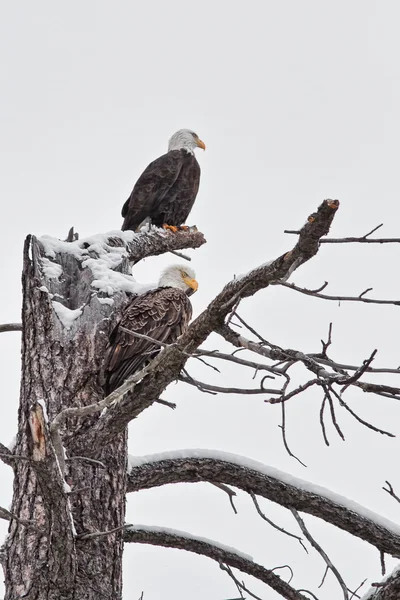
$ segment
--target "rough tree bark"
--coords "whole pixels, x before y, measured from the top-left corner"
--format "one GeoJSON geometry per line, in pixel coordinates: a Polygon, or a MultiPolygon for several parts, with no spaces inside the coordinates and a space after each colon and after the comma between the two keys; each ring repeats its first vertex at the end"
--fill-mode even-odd
{"type": "MultiPolygon", "coordinates": [[[[14,469],[14,490],[11,511],[0,509],[0,517],[10,521],[9,533],[1,553],[6,589],[5,600],[75,600],[122,599],[122,545],[127,542],[156,544],[195,552],[259,578],[288,600],[303,600],[305,596],[272,571],[229,549],[177,532],[126,527],[124,520],[127,493],[169,483],[206,481],[219,485],[231,485],[252,494],[262,496],[293,510],[308,512],[372,544],[381,552],[400,557],[400,531],[388,521],[377,521],[361,507],[359,513],[320,490],[298,486],[268,472],[214,457],[159,458],[135,465],[127,472],[127,425],[158,398],[168,384],[179,378],[184,365],[213,331],[235,346],[255,353],[257,360],[271,359],[287,365],[282,368],[205,350],[205,356],[235,361],[258,370],[266,369],[286,379],[282,388],[269,391],[277,396],[270,402],[281,402],[284,416],[284,402],[313,384],[323,389],[334,419],[333,396],[346,405],[334,386],[367,386],[369,392],[400,399],[400,389],[359,381],[362,376],[375,370],[370,366],[375,354],[358,367],[331,362],[326,353],[327,343],[322,354],[308,355],[296,350],[285,350],[261,340],[251,342],[228,325],[238,303],[261,289],[286,281],[293,271],[317,254],[322,236],[326,235],[340,203],[326,199],[298,233],[298,240],[292,250],[228,283],[175,344],[162,349],[150,365],[105,399],[98,378],[110,330],[134,286],[128,266],[148,256],[201,246],[206,240],[196,229],[172,234],[153,229],[146,233],[116,232],[79,241],[54,243],[29,236],[24,246],[22,328],[22,368],[17,441],[12,451],[0,443],[0,458],[14,469]],[[299,362],[314,379],[288,392],[288,368],[299,362]]],[[[376,590],[375,600],[397,600],[400,576],[395,573],[376,590]]],[[[20,331],[20,324],[0,325],[0,331],[20,331]]],[[[185,374],[182,380],[199,386],[185,374]]]]}
{"type": "MultiPolygon", "coordinates": [[[[109,535],[79,540],[82,533],[109,531],[123,526],[125,514],[127,443],[126,426],[96,454],[97,462],[84,459],[91,454],[85,443],[81,444],[82,458],[78,458],[70,449],[75,423],[69,422],[69,431],[62,431],[63,449],[58,451],[56,441],[52,439],[48,425],[63,408],[85,406],[101,399],[103,394],[98,382],[98,375],[113,320],[127,297],[123,291],[113,295],[113,305],[108,304],[91,286],[94,276],[90,268],[82,268],[82,260],[72,253],[56,253],[51,262],[62,267],[57,277],[43,267],[49,263],[43,243],[29,235],[24,246],[22,326],[22,371],[17,440],[14,453],[29,460],[14,460],[14,492],[11,512],[23,520],[35,522],[36,528],[23,526],[20,521],[12,520],[3,552],[6,592],[5,599],[27,598],[41,600],[121,598],[123,541],[121,529],[109,535]],[[54,311],[53,299],[72,311],[81,309],[82,313],[67,329],[54,311]]],[[[122,273],[128,273],[129,261],[136,262],[142,257],[180,248],[196,247],[205,242],[201,233],[191,232],[177,235],[139,234],[126,244],[125,257],[116,268],[122,273]]],[[[122,241],[114,237],[108,240],[107,251],[123,245],[122,241]]],[[[82,258],[97,258],[96,247],[86,253],[82,258]]],[[[83,241],[80,245],[83,249],[90,244],[83,241]]],[[[84,422],[89,428],[93,418],[84,422]]]]}

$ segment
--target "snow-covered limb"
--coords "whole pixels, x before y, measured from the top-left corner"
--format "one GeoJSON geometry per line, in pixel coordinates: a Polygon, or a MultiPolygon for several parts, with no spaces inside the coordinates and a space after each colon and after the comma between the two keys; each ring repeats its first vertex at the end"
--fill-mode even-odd
{"type": "Polygon", "coordinates": [[[220,563],[224,563],[262,581],[287,600],[307,600],[305,596],[298,592],[272,571],[252,561],[250,557],[241,554],[233,548],[226,547],[204,538],[197,538],[185,532],[171,529],[140,525],[134,525],[127,528],[124,533],[125,542],[141,543],[186,550],[201,555],[206,556],[220,563]]]}
{"type": "Polygon", "coordinates": [[[129,464],[130,470],[128,474],[128,491],[132,492],[172,483],[205,481],[223,483],[266,498],[285,507],[290,508],[313,515],[371,544],[383,552],[400,558],[400,526],[361,505],[320,486],[293,476],[269,466],[247,458],[219,451],[197,450],[183,450],[130,459],[129,464]]]}
{"type": "Polygon", "coordinates": [[[361,600],[398,600],[400,597],[400,564],[395,567],[395,569],[378,582],[372,584],[369,590],[362,596],[361,600]]]}

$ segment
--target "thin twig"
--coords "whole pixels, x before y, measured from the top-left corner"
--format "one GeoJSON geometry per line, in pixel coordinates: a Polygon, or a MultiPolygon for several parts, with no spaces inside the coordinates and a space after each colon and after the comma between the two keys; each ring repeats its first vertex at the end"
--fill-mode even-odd
{"type": "Polygon", "coordinates": [[[160,398],[159,398],[155,400],[155,402],[168,407],[174,410],[175,410],[177,406],[176,403],[173,403],[160,398]]]}
{"type": "Polygon", "coordinates": [[[235,514],[237,514],[237,510],[234,504],[233,497],[237,495],[235,491],[230,489],[227,485],[221,483],[213,482],[210,481],[211,484],[225,492],[228,495],[231,506],[235,514]]]}
{"type": "Polygon", "coordinates": [[[94,538],[104,536],[110,535],[117,532],[125,529],[132,526],[131,524],[127,524],[120,526],[107,531],[99,532],[88,533],[77,536],[77,540],[81,540],[80,541],[94,538]]]}
{"type": "Polygon", "coordinates": [[[349,597],[347,587],[342,577],[337,569],[322,548],[311,535],[308,530],[304,522],[297,511],[292,508],[290,509],[300,528],[304,535],[313,547],[316,549],[335,576],[339,584],[342,589],[344,599],[349,600],[349,597]]]}
{"type": "Polygon", "coordinates": [[[360,597],[356,592],[364,585],[367,580],[368,579],[364,579],[361,583],[355,590],[352,594],[349,600],[352,600],[353,596],[354,597],[360,598],[360,597]]]}
{"type": "Polygon", "coordinates": [[[257,600],[262,600],[261,598],[253,593],[247,588],[246,587],[243,582],[240,582],[234,575],[231,569],[228,565],[224,565],[223,563],[220,563],[220,569],[224,571],[228,573],[228,574],[232,579],[235,583],[239,592],[240,592],[241,589],[257,600]]]}
{"type": "Polygon", "coordinates": [[[350,408],[339,394],[334,390],[332,386],[329,386],[330,391],[332,392],[339,401],[340,405],[344,407],[356,420],[368,428],[383,435],[386,435],[390,437],[396,437],[395,435],[387,431],[378,428],[370,423],[367,422],[360,417],[350,408]]]}
{"type": "Polygon", "coordinates": [[[330,345],[331,345],[332,341],[332,321],[329,325],[328,333],[328,337],[327,342],[325,342],[322,340],[321,339],[322,348],[322,352],[321,354],[323,358],[328,358],[327,355],[327,350],[330,345]]]}
{"type": "Polygon", "coordinates": [[[178,380],[188,384],[196,387],[202,391],[207,391],[213,393],[241,394],[248,395],[256,395],[268,393],[271,394],[280,394],[282,390],[277,390],[266,388],[252,388],[248,389],[231,387],[231,388],[212,385],[207,383],[198,381],[191,376],[189,377],[180,375],[178,378],[178,380]]]}
{"type": "MultiPolygon", "coordinates": [[[[358,302],[374,304],[395,305],[400,305],[400,300],[385,300],[366,298],[363,295],[372,290],[372,288],[369,288],[363,291],[360,295],[355,297],[349,296],[331,295],[323,294],[314,290],[299,287],[292,283],[282,282],[278,282],[283,286],[309,296],[331,301],[358,302]]],[[[322,289],[326,287],[325,283],[322,289]]]]}
{"type": "Polygon", "coordinates": [[[301,537],[298,536],[287,531],[274,523],[273,521],[266,517],[264,513],[262,512],[257,500],[255,493],[251,490],[248,491],[252,499],[256,509],[261,518],[274,528],[284,534],[295,539],[297,539],[302,546],[304,550],[308,553],[307,549],[304,544],[301,537]]]}
{"type": "Polygon", "coordinates": [[[285,422],[285,402],[281,402],[281,413],[282,423],[279,427],[281,428],[282,434],[283,443],[286,450],[289,455],[290,456],[296,459],[302,466],[307,467],[307,465],[300,460],[297,456],[292,453],[288,445],[286,437],[285,422]]]}
{"type": "Polygon", "coordinates": [[[193,260],[189,256],[179,252],[172,250],[170,250],[170,254],[171,253],[185,260],[189,261],[193,260]]]}
{"type": "Polygon", "coordinates": [[[380,554],[381,573],[381,574],[383,577],[386,573],[385,560],[385,556],[383,551],[381,551],[380,554]]]}
{"type": "Polygon", "coordinates": [[[391,496],[398,502],[400,503],[400,497],[396,495],[392,486],[389,481],[385,481],[388,487],[388,489],[387,490],[384,486],[382,489],[387,492],[391,496]]]}
{"type": "Polygon", "coordinates": [[[320,413],[320,422],[324,440],[325,444],[328,446],[330,445],[327,436],[324,422],[323,415],[327,397],[325,393],[323,399],[321,406],[320,413]]]}
{"type": "Polygon", "coordinates": [[[323,385],[324,393],[325,391],[325,396],[328,401],[330,409],[331,417],[334,426],[338,434],[344,442],[345,438],[337,422],[334,407],[333,400],[330,393],[329,388],[327,385],[323,385]]]}
{"type": "Polygon", "coordinates": [[[290,574],[290,578],[287,583],[290,583],[294,576],[292,568],[288,565],[284,565],[280,566],[277,566],[270,570],[273,571],[286,568],[290,570],[291,576],[290,574]]]}

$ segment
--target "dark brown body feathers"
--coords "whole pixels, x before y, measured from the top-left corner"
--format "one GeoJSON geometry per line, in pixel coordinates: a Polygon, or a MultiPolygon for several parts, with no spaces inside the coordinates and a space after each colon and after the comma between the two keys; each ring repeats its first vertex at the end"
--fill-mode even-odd
{"type": "Polygon", "coordinates": [[[185,222],[192,208],[198,192],[200,179],[200,167],[194,155],[183,149],[170,151],[149,164],[136,183],[130,196],[122,208],[122,215],[124,219],[122,230],[136,230],[146,218],[150,218],[152,223],[157,226],[165,224],[179,226],[185,222]]]}
{"type": "Polygon", "coordinates": [[[173,343],[185,330],[192,316],[192,306],[184,291],[173,287],[162,287],[148,292],[135,298],[124,310],[120,321],[113,331],[110,337],[110,344],[106,354],[103,370],[103,380],[106,393],[110,393],[122,384],[127,378],[143,368],[159,352],[160,347],[149,341],[142,338],[135,337],[122,329],[121,327],[146,335],[161,342],[168,344],[173,343]]]}

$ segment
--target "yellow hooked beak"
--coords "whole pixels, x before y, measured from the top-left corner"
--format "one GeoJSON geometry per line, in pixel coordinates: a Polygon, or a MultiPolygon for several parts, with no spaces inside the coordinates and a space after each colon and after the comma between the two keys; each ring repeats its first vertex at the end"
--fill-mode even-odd
{"type": "Polygon", "coordinates": [[[192,294],[193,293],[196,292],[198,288],[198,283],[196,279],[187,277],[184,277],[183,279],[187,286],[193,290],[192,294]]]}
{"type": "Polygon", "coordinates": [[[206,149],[206,145],[205,144],[200,138],[196,138],[196,143],[198,147],[204,150],[206,149]]]}

